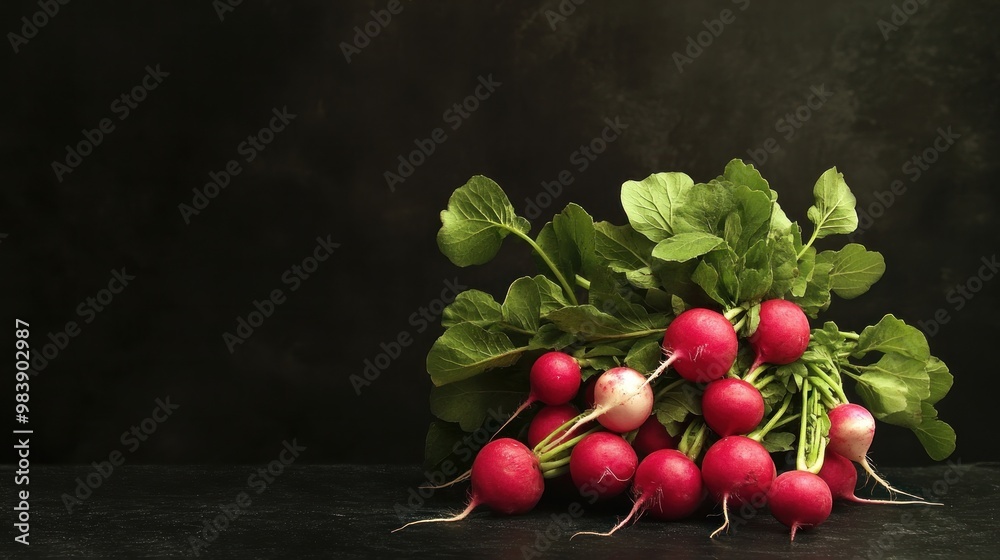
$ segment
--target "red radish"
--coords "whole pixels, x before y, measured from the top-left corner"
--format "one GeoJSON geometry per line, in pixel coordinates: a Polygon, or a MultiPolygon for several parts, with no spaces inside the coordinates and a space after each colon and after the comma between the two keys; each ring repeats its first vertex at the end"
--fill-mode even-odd
{"type": "Polygon", "coordinates": [[[722,314],[706,308],[692,308],[683,312],[674,319],[666,329],[663,346],[668,357],[641,385],[637,385],[630,391],[626,391],[635,375],[643,376],[629,368],[613,368],[601,376],[595,386],[595,406],[593,411],[580,419],[560,439],[565,438],[586,422],[603,417],[616,409],[615,414],[619,419],[598,420],[611,430],[623,432],[638,428],[651,412],[653,399],[651,391],[643,391],[672,364],[680,375],[689,381],[706,382],[723,377],[729,370],[735,361],[738,349],[737,335],[731,323],[722,314]],[[602,381],[607,374],[618,371],[632,372],[621,377],[622,385],[617,381],[602,391],[602,381]],[[640,403],[647,400],[648,395],[649,410],[639,417],[640,403]],[[628,421],[619,421],[626,416],[628,421]],[[641,392],[642,399],[636,399],[641,392]]]}
{"type": "Polygon", "coordinates": [[[833,501],[830,488],[824,480],[815,474],[802,470],[793,470],[781,474],[775,479],[770,488],[768,496],[768,505],[773,517],[791,529],[791,540],[793,540],[798,529],[816,526],[824,522],[830,515],[833,501]]]}
{"type": "Polygon", "coordinates": [[[543,439],[551,434],[561,426],[573,419],[579,415],[579,411],[573,404],[566,404],[551,406],[546,406],[539,411],[532,420],[529,426],[527,435],[528,447],[534,449],[543,439]]]}
{"type": "Polygon", "coordinates": [[[818,474],[828,485],[834,499],[844,499],[849,501],[864,502],[865,500],[856,497],[854,493],[857,482],[857,472],[853,462],[839,454],[830,450],[829,445],[825,452],[823,465],[818,474]]]}
{"type": "Polygon", "coordinates": [[[527,400],[518,407],[497,432],[498,433],[525,409],[534,403],[540,401],[547,405],[559,405],[566,404],[576,396],[582,381],[580,364],[571,355],[562,352],[552,351],[542,355],[533,363],[529,375],[530,390],[527,400]]]}
{"type": "Polygon", "coordinates": [[[435,522],[451,522],[465,519],[478,505],[485,505],[497,512],[510,515],[525,513],[533,509],[540,499],[544,489],[544,481],[537,456],[521,442],[510,438],[503,438],[487,443],[479,452],[474,460],[471,472],[472,486],[471,497],[464,511],[452,517],[421,520],[411,522],[393,531],[394,532],[415,524],[435,522]]]}
{"type": "Polygon", "coordinates": [[[554,351],[543,354],[533,364],[529,374],[531,389],[529,400],[533,398],[548,405],[558,405],[567,403],[574,398],[581,384],[581,368],[577,361],[571,355],[561,352],[554,351]]]}
{"type": "Polygon", "coordinates": [[[707,386],[702,398],[702,408],[705,421],[713,431],[722,436],[743,435],[752,431],[764,418],[765,404],[761,393],[751,384],[741,379],[727,378],[714,381],[707,386]]]}
{"type": "Polygon", "coordinates": [[[583,403],[586,408],[594,408],[594,390],[599,376],[591,376],[585,383],[582,390],[583,403]]]}
{"type": "Polygon", "coordinates": [[[872,504],[895,504],[899,505],[908,504],[941,505],[920,500],[905,501],[885,500],[879,500],[860,498],[855,495],[855,489],[857,485],[857,472],[853,462],[846,458],[828,449],[825,453],[824,461],[821,469],[818,474],[827,484],[831,491],[833,499],[840,499],[857,503],[872,504]]]}
{"type": "Polygon", "coordinates": [[[827,449],[861,465],[869,475],[891,492],[897,492],[921,500],[921,497],[897,489],[893,487],[876,473],[869,463],[866,456],[874,437],[875,427],[875,421],[868,409],[853,403],[844,403],[830,410],[828,414],[831,425],[829,432],[830,440],[827,449]]]}
{"type": "Polygon", "coordinates": [[[574,535],[588,534],[608,537],[642,512],[648,512],[656,518],[667,520],[676,520],[690,516],[698,507],[705,495],[701,472],[692,460],[677,450],[662,449],[652,453],[641,462],[636,471],[632,489],[635,500],[633,508],[628,515],[607,533],[581,532],[574,535]]]}
{"type": "Polygon", "coordinates": [[[755,360],[749,371],[752,372],[765,363],[777,365],[789,364],[799,359],[807,348],[810,337],[810,327],[806,315],[797,304],[783,299],[772,299],[761,303],[759,316],[760,320],[757,329],[748,339],[756,354],[755,360]]]}
{"type": "MultiPolygon", "coordinates": [[[[738,351],[738,342],[736,333],[731,323],[722,314],[706,308],[692,308],[683,312],[674,319],[667,328],[664,337],[663,346],[668,358],[657,371],[658,372],[670,365],[684,378],[690,381],[704,383],[723,377],[733,365],[738,351]]],[[[658,373],[654,373],[650,379],[654,378],[658,373]]]]}
{"type": "Polygon", "coordinates": [[[736,504],[761,502],[766,501],[767,492],[776,476],[775,464],[762,444],[743,436],[729,436],[721,439],[709,448],[702,461],[702,473],[705,486],[715,499],[721,500],[725,523],[713,533],[712,538],[729,527],[728,506],[730,502],[736,504]]]}
{"type": "Polygon", "coordinates": [[[676,449],[677,445],[676,441],[654,415],[649,417],[638,430],[632,442],[632,445],[638,456],[640,461],[655,451],[666,449],[676,449]]]}
{"type": "Polygon", "coordinates": [[[653,453],[645,459],[647,466],[644,470],[641,464],[636,475],[635,488],[642,495],[652,494],[653,503],[647,508],[650,515],[659,519],[674,520],[685,518],[693,514],[703,500],[705,493],[701,472],[695,463],[682,452],[675,450],[661,450],[653,453]],[[643,475],[640,480],[640,471],[643,475]]]}
{"type": "Polygon", "coordinates": [[[600,499],[608,499],[622,494],[627,488],[636,471],[638,460],[634,451],[625,439],[619,435],[608,432],[595,432],[583,438],[572,450],[569,464],[571,476],[575,486],[583,493],[593,493],[600,499]]]}

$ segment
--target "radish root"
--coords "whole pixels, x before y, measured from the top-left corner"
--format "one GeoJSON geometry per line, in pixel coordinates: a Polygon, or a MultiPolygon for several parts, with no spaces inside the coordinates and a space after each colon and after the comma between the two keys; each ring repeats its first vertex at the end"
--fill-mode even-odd
{"type": "Polygon", "coordinates": [[[928,503],[922,497],[900,490],[892,486],[885,480],[877,474],[866,458],[860,463],[870,477],[874,478],[877,483],[885,487],[890,492],[890,496],[892,496],[894,492],[920,500],[924,503],[928,503]]]}
{"type": "Polygon", "coordinates": [[[460,475],[453,480],[440,485],[433,485],[429,486],[425,485],[422,485],[418,488],[427,489],[440,489],[452,486],[458,483],[471,478],[471,469],[460,475]]]}
{"type": "Polygon", "coordinates": [[[535,398],[529,397],[523,404],[519,406],[498,430],[491,436],[490,441],[497,436],[496,435],[502,432],[504,428],[522,412],[527,408],[536,402],[535,398]]]}
{"type": "Polygon", "coordinates": [[[720,533],[724,531],[727,531],[730,525],[730,522],[728,514],[728,495],[724,495],[722,501],[724,520],[724,524],[714,531],[710,536],[710,538],[713,538],[720,533]]]}
{"type": "Polygon", "coordinates": [[[452,517],[444,518],[439,518],[419,520],[411,522],[391,531],[393,533],[401,530],[413,525],[425,523],[446,522],[452,522],[459,521],[467,517],[479,504],[474,498],[468,505],[466,509],[452,517]]]}
{"type": "Polygon", "coordinates": [[[578,532],[571,536],[570,539],[580,535],[589,535],[603,537],[609,537],[635,517],[636,522],[641,516],[641,509],[647,499],[647,496],[641,496],[635,503],[629,514],[610,530],[603,533],[586,531],[582,532],[578,532]]]}

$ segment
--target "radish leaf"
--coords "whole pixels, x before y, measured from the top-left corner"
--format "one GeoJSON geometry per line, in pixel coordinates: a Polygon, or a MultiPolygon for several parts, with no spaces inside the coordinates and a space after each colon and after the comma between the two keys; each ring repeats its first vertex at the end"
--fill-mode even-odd
{"type": "Polygon", "coordinates": [[[469,323],[485,329],[503,320],[500,304],[495,301],[491,295],[478,290],[467,290],[458,294],[453,302],[444,309],[442,317],[442,326],[448,328],[463,323],[469,323]]]}
{"type": "Polygon", "coordinates": [[[937,412],[931,404],[924,402],[923,407],[923,417],[919,426],[914,431],[925,450],[932,459],[940,461],[951,455],[956,447],[956,435],[954,430],[951,426],[937,418],[937,412]]]}
{"type": "Polygon", "coordinates": [[[876,325],[867,327],[862,331],[853,355],[859,358],[872,351],[877,351],[885,353],[894,352],[921,361],[925,361],[930,358],[928,343],[923,333],[918,329],[898,319],[891,314],[886,314],[876,325]]]}
{"type": "Polygon", "coordinates": [[[885,271],[885,264],[884,259],[880,253],[866,250],[863,245],[850,243],[838,251],[824,251],[816,256],[816,262],[833,264],[830,274],[832,292],[845,299],[851,299],[859,296],[868,291],[871,286],[881,278],[885,271]]]}
{"type": "Polygon", "coordinates": [[[618,272],[624,272],[642,269],[649,266],[651,262],[651,254],[654,244],[648,239],[638,233],[629,226],[616,226],[606,222],[598,222],[594,224],[596,235],[595,242],[595,250],[597,255],[608,267],[618,272]]]}
{"type": "Polygon", "coordinates": [[[530,224],[526,219],[517,215],[506,194],[493,180],[482,176],[474,176],[465,185],[454,192],[448,202],[448,208],[441,213],[442,226],[437,235],[439,249],[455,264],[461,267],[486,263],[496,255],[505,237],[511,233],[526,234],[530,229],[530,224]]]}
{"type": "Polygon", "coordinates": [[[441,420],[458,423],[462,430],[470,432],[480,427],[487,416],[491,414],[499,418],[506,419],[527,396],[523,375],[513,375],[509,372],[495,371],[446,385],[432,388],[430,399],[430,408],[432,413],[441,420]]]}
{"type": "Polygon", "coordinates": [[[694,184],[693,180],[685,173],[655,173],[641,181],[628,181],[623,184],[621,191],[621,201],[630,223],[635,230],[656,243],[675,234],[675,217],[683,203],[684,195],[694,184]]]}
{"type": "Polygon", "coordinates": [[[474,376],[492,368],[508,366],[514,364],[528,347],[515,347],[506,334],[488,331],[470,323],[462,323],[447,329],[432,346],[427,357],[427,369],[435,386],[441,386],[474,376]]]}
{"type": "Polygon", "coordinates": [[[663,261],[683,262],[705,254],[727,242],[723,239],[711,234],[695,232],[677,234],[661,241],[652,249],[652,257],[663,261]]]}
{"type": "Polygon", "coordinates": [[[807,216],[815,226],[813,238],[820,239],[833,234],[849,234],[856,230],[858,223],[858,218],[856,210],[856,199],[845,182],[842,175],[834,167],[823,173],[815,184],[814,189],[815,204],[808,209],[807,216]]]}
{"type": "Polygon", "coordinates": [[[538,286],[531,277],[523,277],[514,281],[510,286],[501,308],[502,315],[504,323],[523,334],[532,335],[538,330],[541,306],[541,301],[538,286]]]}

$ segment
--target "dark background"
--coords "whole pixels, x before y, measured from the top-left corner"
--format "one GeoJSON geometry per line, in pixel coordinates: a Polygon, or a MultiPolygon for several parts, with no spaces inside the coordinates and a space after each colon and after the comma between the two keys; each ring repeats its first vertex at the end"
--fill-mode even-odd
{"type": "MultiPolygon", "coordinates": [[[[150,415],[158,396],[181,406],[127,461],[177,463],[269,461],[288,437],[307,447],[303,462],[417,462],[422,454],[430,385],[422,362],[440,327],[418,333],[408,317],[440,296],[447,279],[501,296],[510,280],[533,271],[526,247],[510,241],[490,265],[459,270],[438,253],[434,237],[450,192],[476,173],[497,179],[519,211],[565,168],[576,180],[534,224],[534,232],[568,201],[579,202],[599,219],[625,223],[617,196],[622,181],[674,169],[703,182],[718,175],[726,163],[774,138],[781,148],[759,166],[793,219],[804,220],[815,178],[835,164],[866,209],[898,178],[908,189],[856,240],[884,254],[889,267],[881,283],[858,301],[835,300],[827,318],[856,330],[890,312],[916,325],[943,307],[951,318],[931,340],[931,349],[951,366],[956,387],[938,409],[960,434],[956,457],[965,462],[1000,458],[986,427],[995,405],[997,283],[989,282],[959,311],[948,300],[949,289],[970,279],[997,250],[998,4],[987,2],[679,2],[585,2],[552,29],[545,10],[558,10],[558,2],[403,3],[403,10],[348,63],[341,49],[387,2],[243,2],[221,20],[208,0],[188,3],[71,2],[18,51],[2,45],[4,121],[0,133],[0,288],[3,321],[28,320],[36,350],[74,319],[81,330],[31,382],[32,456],[36,461],[90,463],[123,449],[120,434],[150,415]],[[178,209],[237,153],[237,146],[285,105],[297,117],[188,226],[178,209]],[[221,337],[277,287],[288,299],[231,355],[221,337]],[[439,126],[449,138],[392,193],[382,175],[439,126]],[[415,339],[359,397],[348,380],[403,330],[415,339]],[[58,181],[51,165],[105,117],[117,126],[74,171],[58,181]],[[568,158],[617,115],[629,127],[587,170],[578,173],[568,158]],[[342,246],[291,294],[280,277],[327,236],[342,246]],[[87,325],[75,311],[122,267],[137,278],[87,325]],[[170,75],[123,121],[109,107],[157,64],[170,75]],[[442,113],[474,92],[480,75],[503,84],[455,131],[442,113]],[[949,127],[961,137],[915,181],[901,168],[949,127]],[[674,58],[726,8],[736,19],[680,72],[674,58]],[[789,139],[776,126],[822,85],[833,94],[789,139]],[[902,5],[919,8],[886,39],[878,24],[902,5]]],[[[904,430],[881,426],[871,456],[880,465],[927,462],[915,437],[904,430]]],[[[40,10],[35,2],[4,2],[0,30],[20,33],[20,18],[40,10]]]]}

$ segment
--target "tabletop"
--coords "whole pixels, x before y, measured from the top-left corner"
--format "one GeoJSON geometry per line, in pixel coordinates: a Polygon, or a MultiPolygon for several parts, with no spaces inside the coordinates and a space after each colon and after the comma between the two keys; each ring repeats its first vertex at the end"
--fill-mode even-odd
{"type": "MultiPolygon", "coordinates": [[[[406,522],[460,511],[467,488],[430,490],[419,488],[425,476],[417,466],[355,465],[289,465],[274,462],[266,466],[212,466],[32,466],[28,488],[28,547],[13,541],[22,532],[15,526],[0,549],[4,558],[415,558],[632,558],[726,558],[803,557],[845,560],[859,558],[1000,558],[1000,547],[993,533],[998,521],[997,495],[1000,488],[1000,463],[964,465],[953,461],[920,468],[884,469],[884,474],[900,488],[944,503],[940,506],[836,504],[829,520],[820,527],[799,533],[791,543],[786,530],[765,511],[734,511],[732,531],[711,540],[708,535],[722,522],[720,512],[711,509],[689,521],[667,523],[644,518],[608,538],[572,535],[579,531],[606,531],[628,510],[628,500],[594,505],[566,494],[546,496],[533,513],[516,517],[500,517],[482,509],[458,523],[416,525],[395,533],[390,531],[406,522]]],[[[4,504],[17,523],[19,498],[14,491],[26,488],[8,483],[2,487],[4,504]]],[[[3,480],[13,481],[15,467],[4,466],[3,480]]]]}

